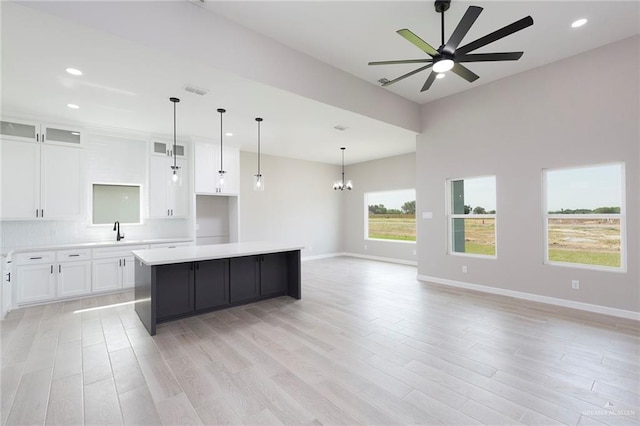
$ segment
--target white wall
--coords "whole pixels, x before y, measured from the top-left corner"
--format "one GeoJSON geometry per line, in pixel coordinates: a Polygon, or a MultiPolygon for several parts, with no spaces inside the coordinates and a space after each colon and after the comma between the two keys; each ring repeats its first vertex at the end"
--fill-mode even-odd
{"type": "Polygon", "coordinates": [[[241,180],[240,185],[240,241],[271,241],[304,245],[303,257],[312,257],[342,252],[342,194],[336,194],[332,187],[341,170],[338,166],[265,155],[261,155],[261,171],[265,179],[265,192],[257,192],[253,190],[252,177],[257,173],[257,157],[255,153],[241,152],[240,157],[241,180]]]}
{"type": "Polygon", "coordinates": [[[417,210],[434,212],[434,219],[420,219],[418,230],[418,272],[423,276],[453,280],[638,312],[640,307],[639,151],[640,132],[639,83],[640,37],[636,36],[613,44],[425,105],[422,110],[423,132],[418,138],[416,158],[417,164],[417,210]],[[624,160],[626,167],[626,189],[628,268],[626,273],[597,271],[543,264],[543,234],[541,174],[543,168],[564,167],[624,160]],[[489,174],[496,174],[498,223],[497,247],[499,256],[494,260],[446,255],[447,227],[445,213],[445,179],[453,177],[470,177],[489,174]],[[580,291],[571,290],[571,279],[580,279],[580,291]],[[462,265],[468,265],[468,273],[462,274],[462,265]]]}
{"type": "Polygon", "coordinates": [[[365,239],[365,207],[364,194],[367,192],[386,191],[404,189],[414,189],[416,185],[415,176],[415,153],[402,155],[351,165],[345,168],[345,177],[353,181],[354,189],[341,194],[344,199],[344,209],[343,214],[345,226],[344,239],[344,248],[347,253],[411,262],[415,262],[417,257],[414,253],[417,244],[408,242],[397,242],[365,239]]]}

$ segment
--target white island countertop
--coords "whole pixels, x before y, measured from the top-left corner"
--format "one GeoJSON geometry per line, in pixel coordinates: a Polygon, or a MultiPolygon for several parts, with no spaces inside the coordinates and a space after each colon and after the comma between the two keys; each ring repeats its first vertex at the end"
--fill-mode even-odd
{"type": "Polygon", "coordinates": [[[301,250],[305,247],[300,246],[269,242],[243,242],[241,243],[232,243],[184,247],[137,250],[132,251],[133,255],[144,264],[151,266],[191,262],[256,255],[301,250]]]}

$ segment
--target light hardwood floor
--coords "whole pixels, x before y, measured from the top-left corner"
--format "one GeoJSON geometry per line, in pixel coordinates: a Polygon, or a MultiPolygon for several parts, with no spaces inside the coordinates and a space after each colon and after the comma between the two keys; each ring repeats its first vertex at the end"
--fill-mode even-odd
{"type": "Polygon", "coordinates": [[[545,424],[640,425],[640,328],[638,322],[417,282],[414,267],[344,257],[303,262],[303,299],[279,298],[163,324],[153,338],[147,334],[130,304],[80,312],[85,309],[131,301],[131,292],[15,310],[1,324],[1,419],[3,424],[138,424],[142,425],[221,424],[545,424]]]}

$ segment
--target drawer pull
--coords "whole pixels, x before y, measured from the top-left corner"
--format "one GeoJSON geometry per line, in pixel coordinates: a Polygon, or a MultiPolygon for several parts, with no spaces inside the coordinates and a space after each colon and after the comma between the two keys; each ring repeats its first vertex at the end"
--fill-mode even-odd
{"type": "Polygon", "coordinates": [[[43,258],[40,256],[38,257],[30,257],[30,260],[38,260],[43,258]]]}
{"type": "Polygon", "coordinates": [[[79,254],[70,254],[69,257],[78,257],[81,255],[79,254]]]}

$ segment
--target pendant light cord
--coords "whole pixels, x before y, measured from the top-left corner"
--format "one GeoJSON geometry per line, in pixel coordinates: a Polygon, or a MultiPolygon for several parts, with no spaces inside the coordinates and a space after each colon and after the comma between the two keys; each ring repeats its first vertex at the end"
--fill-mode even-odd
{"type": "Polygon", "coordinates": [[[177,163],[176,156],[177,158],[176,147],[176,102],[173,102],[174,106],[174,121],[173,125],[174,129],[174,138],[173,136],[174,142],[173,147],[174,171],[174,175],[176,169],[177,163]]]}
{"type": "Polygon", "coordinates": [[[220,115],[220,136],[221,142],[220,144],[221,148],[220,163],[221,164],[220,169],[221,174],[224,170],[223,165],[223,114],[224,110],[219,109],[220,115]]]}
{"type": "Polygon", "coordinates": [[[261,150],[260,131],[261,121],[263,120],[257,120],[258,122],[258,157],[257,161],[258,169],[258,176],[262,175],[260,174],[261,170],[260,166],[261,166],[260,162],[261,150]]]}

